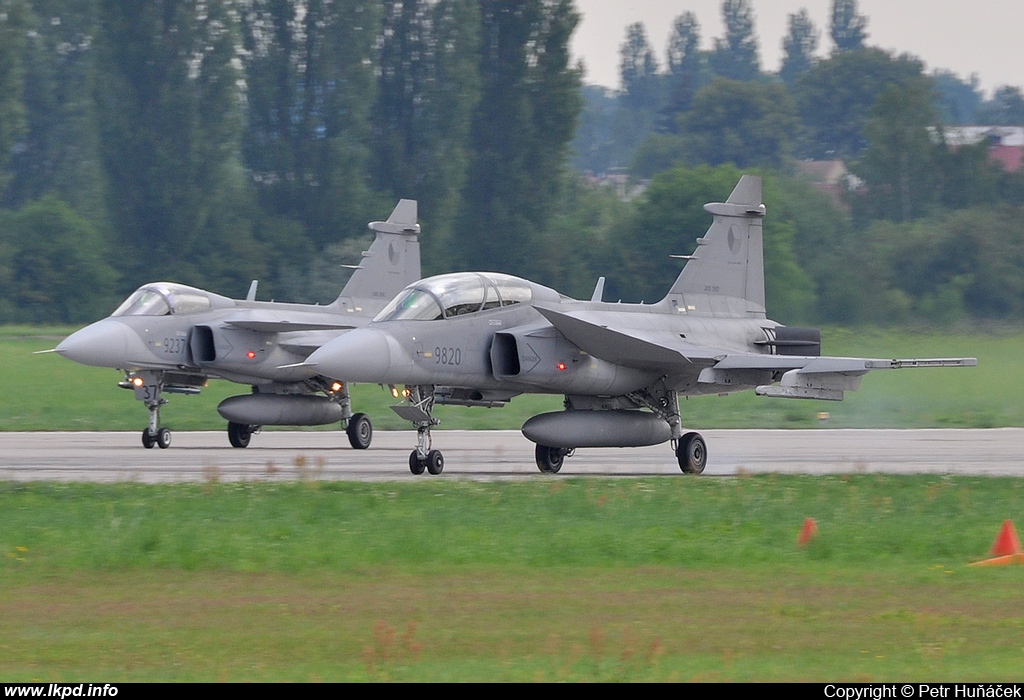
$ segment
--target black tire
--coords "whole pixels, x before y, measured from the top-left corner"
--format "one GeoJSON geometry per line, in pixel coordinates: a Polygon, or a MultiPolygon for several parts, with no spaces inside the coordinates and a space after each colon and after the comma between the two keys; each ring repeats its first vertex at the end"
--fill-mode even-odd
{"type": "Polygon", "coordinates": [[[249,445],[252,434],[252,425],[229,422],[227,430],[229,441],[232,447],[237,448],[245,448],[249,445]]]}
{"type": "Polygon", "coordinates": [[[171,443],[171,432],[166,428],[162,428],[157,431],[156,440],[157,446],[161,449],[167,449],[171,443]]]}
{"type": "Polygon", "coordinates": [[[156,437],[150,433],[149,428],[142,430],[142,444],[144,448],[148,449],[152,449],[156,444],[156,437]]]}
{"type": "Polygon", "coordinates": [[[567,451],[561,448],[550,447],[537,444],[535,451],[536,462],[540,472],[554,474],[559,472],[563,464],[567,451]]]}
{"type": "Polygon", "coordinates": [[[417,451],[413,450],[410,455],[409,462],[410,472],[415,475],[421,475],[425,471],[426,465],[425,461],[421,460],[417,451]]]}
{"type": "Polygon", "coordinates": [[[444,460],[441,452],[437,450],[432,450],[427,454],[426,467],[427,471],[432,475],[438,475],[443,472],[444,464],[444,460]]]}
{"type": "Polygon", "coordinates": [[[708,457],[706,443],[700,434],[692,432],[685,434],[680,440],[677,448],[676,454],[680,469],[684,473],[696,475],[702,474],[706,466],[708,457]]]}
{"type": "Polygon", "coordinates": [[[373,431],[372,425],[367,415],[363,413],[355,413],[349,420],[346,430],[351,447],[358,450],[365,450],[371,445],[373,431]]]}

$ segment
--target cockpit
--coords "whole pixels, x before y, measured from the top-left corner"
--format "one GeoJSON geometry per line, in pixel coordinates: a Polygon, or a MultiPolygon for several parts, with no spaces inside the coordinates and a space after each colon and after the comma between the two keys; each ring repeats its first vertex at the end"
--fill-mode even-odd
{"type": "Polygon", "coordinates": [[[441,275],[421,280],[403,290],[374,320],[379,321],[406,320],[438,320],[521,303],[529,303],[532,299],[531,283],[519,278],[499,273],[464,272],[441,275]]]}
{"type": "Polygon", "coordinates": [[[154,283],[140,287],[113,312],[112,316],[156,316],[192,314],[210,310],[212,306],[210,298],[200,290],[172,283],[154,283]]]}

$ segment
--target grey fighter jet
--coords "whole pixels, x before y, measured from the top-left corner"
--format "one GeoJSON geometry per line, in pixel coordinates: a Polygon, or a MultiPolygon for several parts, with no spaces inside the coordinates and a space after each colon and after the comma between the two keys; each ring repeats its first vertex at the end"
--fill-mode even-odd
{"type": "Polygon", "coordinates": [[[707,462],[706,442],[698,433],[683,429],[678,396],[722,394],[750,389],[763,396],[839,400],[870,370],[975,365],[974,358],[905,360],[822,357],[819,330],[785,326],[765,317],[762,221],[765,215],[760,177],[743,176],[726,202],[705,205],[714,221],[663,300],[652,304],[602,303],[600,285],[590,302],[570,299],[547,287],[504,274],[466,272],[431,277],[406,287],[370,324],[331,341],[310,355],[304,365],[328,376],[340,376],[356,382],[390,384],[407,401],[393,409],[418,427],[418,443],[408,462],[413,474],[442,472],[444,461],[440,452],[431,448],[430,429],[439,422],[431,415],[434,403],[497,407],[520,393],[563,394],[565,410],[532,417],[521,430],[536,446],[536,462],[541,472],[556,473],[576,448],[646,446],[670,441],[680,468],[685,473],[702,473],[707,462]]]}
{"type": "Polygon", "coordinates": [[[401,200],[387,220],[368,224],[377,235],[335,302],[325,306],[255,301],[256,281],[243,301],[166,281],[143,285],[108,317],[72,334],[55,348],[56,352],[80,364],[121,369],[126,373],[120,386],[133,390],[149,411],[149,423],[141,435],[144,448],[170,446],[170,430],[160,426],[159,413],[164,393],[197,394],[211,377],[251,385],[251,393],[227,398],[217,408],[227,421],[230,445],[241,448],[248,446],[252,434],[265,425],[317,425],[343,421],[352,448],[367,449],[372,437],[372,425],[364,413],[353,413],[345,377],[324,374],[306,367],[279,368],[283,365],[298,363],[326,342],[351,329],[367,324],[402,288],[420,278],[417,208],[415,200],[401,200]]]}

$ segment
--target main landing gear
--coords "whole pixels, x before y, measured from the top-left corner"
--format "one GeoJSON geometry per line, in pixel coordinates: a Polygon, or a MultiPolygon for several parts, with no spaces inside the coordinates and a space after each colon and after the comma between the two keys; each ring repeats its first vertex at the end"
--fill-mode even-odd
{"type": "Polygon", "coordinates": [[[677,441],[673,441],[679,466],[683,473],[697,475],[703,473],[707,463],[707,449],[705,441],[699,433],[689,432],[684,435],[677,441]]]}
{"type": "Polygon", "coordinates": [[[232,422],[228,423],[227,431],[229,442],[233,448],[245,448],[249,445],[252,435],[260,430],[260,426],[256,426],[232,422]]]}
{"type": "Polygon", "coordinates": [[[566,396],[565,404],[566,412],[557,418],[569,418],[576,410],[575,419],[546,423],[547,428],[524,426],[524,432],[529,436],[544,435],[544,441],[566,440],[558,447],[542,444],[536,444],[535,455],[537,467],[544,474],[559,474],[566,458],[573,456],[575,450],[573,444],[592,447],[613,445],[622,447],[654,445],[669,440],[680,469],[685,474],[699,475],[706,469],[708,455],[706,442],[698,432],[682,432],[677,393],[660,382],[651,387],[603,402],[603,407],[587,397],[566,396]],[[667,434],[654,417],[664,421],[669,430],[667,434]],[[603,420],[600,413],[602,409],[613,413],[603,420]],[[655,416],[649,415],[636,409],[647,409],[655,416]],[[555,435],[555,426],[562,426],[555,435]],[[600,439],[594,439],[594,434],[599,434],[600,439]]]}
{"type": "Polygon", "coordinates": [[[356,413],[347,421],[346,431],[351,447],[358,450],[364,450],[369,447],[372,439],[373,431],[372,425],[367,415],[363,413],[356,413]]]}
{"type": "Polygon", "coordinates": [[[407,388],[407,404],[391,407],[400,417],[413,423],[417,430],[417,447],[410,453],[409,466],[412,474],[419,475],[426,471],[433,475],[441,474],[444,467],[444,458],[440,451],[432,449],[430,429],[440,422],[432,416],[434,401],[434,386],[414,386],[407,388]]]}
{"type": "Polygon", "coordinates": [[[535,457],[538,468],[543,473],[555,474],[559,472],[564,462],[564,459],[570,457],[574,454],[574,449],[551,447],[538,444],[535,450],[535,457]]]}

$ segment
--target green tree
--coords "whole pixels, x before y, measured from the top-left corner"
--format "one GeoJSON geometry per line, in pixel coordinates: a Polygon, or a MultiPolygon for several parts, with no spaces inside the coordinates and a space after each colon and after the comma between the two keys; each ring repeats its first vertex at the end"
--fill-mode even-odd
{"type": "Polygon", "coordinates": [[[806,9],[802,9],[797,13],[788,15],[789,32],[783,40],[784,56],[779,74],[780,78],[788,85],[792,85],[798,77],[812,68],[815,61],[814,55],[818,45],[818,32],[812,21],[806,9]]]}
{"type": "Polygon", "coordinates": [[[866,16],[858,14],[857,0],[833,0],[831,17],[831,35],[837,52],[862,50],[864,42],[867,37],[866,28],[868,20],[866,16]]]}
{"type": "Polygon", "coordinates": [[[16,211],[0,215],[0,249],[5,249],[9,256],[5,270],[0,313],[6,322],[41,322],[78,323],[95,319],[109,312],[115,300],[114,290],[117,274],[108,261],[113,258],[106,240],[93,223],[78,215],[65,203],[49,195],[16,211]]]}
{"type": "Polygon", "coordinates": [[[710,85],[700,90],[695,97],[693,108],[683,120],[684,144],[688,162],[716,165],[730,163],[743,167],[757,166],[781,168],[792,159],[793,136],[799,129],[795,105],[789,93],[783,86],[776,84],[744,82],[718,78],[710,85]]]}
{"type": "Polygon", "coordinates": [[[30,20],[32,28],[23,52],[26,77],[24,91],[28,129],[11,163],[14,178],[7,201],[14,208],[53,192],[82,214],[97,222],[106,222],[106,179],[100,158],[95,96],[96,80],[95,52],[93,46],[99,19],[97,4],[94,0],[68,3],[63,0],[33,0],[30,20]]]}
{"type": "Polygon", "coordinates": [[[627,37],[620,48],[620,74],[622,85],[624,104],[630,109],[653,110],[657,108],[659,100],[658,66],[654,51],[650,44],[643,24],[639,22],[627,26],[627,37]]]}
{"type": "Polygon", "coordinates": [[[0,0],[0,197],[4,193],[9,177],[6,171],[9,159],[15,144],[20,140],[25,130],[25,109],[22,97],[23,91],[23,72],[21,52],[26,29],[25,24],[25,9],[23,0],[0,0]]]}
{"type": "Polygon", "coordinates": [[[693,94],[701,87],[702,57],[700,50],[700,27],[694,12],[685,12],[674,20],[668,46],[668,67],[666,103],[662,111],[664,117],[663,122],[667,131],[678,132],[677,116],[688,111],[692,105],[693,94]]]}
{"type": "Polygon", "coordinates": [[[615,92],[601,86],[591,85],[583,85],[581,89],[583,104],[579,125],[572,143],[573,159],[573,167],[579,172],[606,173],[610,167],[626,162],[628,155],[623,155],[624,148],[621,140],[615,138],[616,115],[620,110],[620,102],[615,92]]]}
{"type": "Polygon", "coordinates": [[[798,79],[792,90],[796,99],[799,116],[805,130],[798,155],[805,158],[822,159],[852,159],[858,157],[867,146],[864,129],[870,117],[870,111],[882,90],[891,85],[908,89],[918,86],[930,90],[931,81],[923,72],[923,64],[916,58],[906,55],[898,57],[879,49],[871,48],[838,53],[818,63],[798,79]]]}
{"type": "Polygon", "coordinates": [[[428,262],[442,263],[444,243],[451,228],[467,164],[471,118],[479,96],[479,10],[475,0],[394,0],[387,2],[380,49],[377,100],[372,116],[373,132],[373,156],[371,164],[377,186],[395,197],[416,198],[420,203],[420,218],[429,232],[431,244],[423,249],[428,262]]]}
{"type": "Polygon", "coordinates": [[[230,5],[224,0],[213,0],[199,5],[181,0],[167,0],[140,4],[101,0],[102,19],[96,41],[97,63],[104,76],[97,86],[103,163],[111,185],[110,208],[121,246],[134,252],[125,263],[131,284],[155,277],[169,276],[198,284],[204,282],[196,247],[202,241],[248,236],[248,224],[225,231],[211,227],[219,194],[242,174],[237,161],[241,123],[240,97],[237,85],[240,77],[234,63],[237,43],[230,5]]]}
{"type": "Polygon", "coordinates": [[[944,144],[936,144],[934,134],[941,134],[933,92],[925,85],[898,86],[890,85],[882,90],[873,108],[864,133],[870,145],[856,164],[853,171],[867,183],[858,203],[866,207],[870,218],[884,218],[897,221],[905,221],[921,215],[937,203],[937,157],[944,144]]]}
{"type": "Polygon", "coordinates": [[[992,99],[984,102],[977,112],[977,118],[981,123],[989,125],[1017,125],[1024,124],[1024,92],[1020,87],[1010,86],[1001,86],[995,90],[992,99]]]}
{"type": "Polygon", "coordinates": [[[534,0],[511,4],[497,0],[481,1],[482,36],[480,74],[482,78],[481,98],[474,115],[471,140],[472,152],[454,242],[453,258],[468,268],[494,268],[527,274],[533,266],[532,244],[545,231],[557,199],[562,174],[581,107],[580,86],[581,69],[570,65],[569,39],[579,19],[570,0],[534,0]]]}
{"type": "Polygon", "coordinates": [[[714,75],[741,81],[757,80],[760,75],[757,40],[754,28],[754,15],[749,0],[724,0],[722,7],[723,16],[726,29],[725,38],[715,40],[715,48],[709,58],[714,75]]]}
{"type": "Polygon", "coordinates": [[[349,0],[343,3],[326,0],[250,0],[241,7],[241,30],[246,81],[247,119],[242,145],[245,166],[252,172],[260,205],[266,214],[282,222],[299,221],[317,248],[364,230],[366,212],[378,209],[382,199],[370,187],[369,166],[370,116],[375,100],[376,45],[380,37],[382,2],[371,0],[349,0]]]}
{"type": "Polygon", "coordinates": [[[869,264],[883,271],[883,283],[909,299],[912,313],[922,320],[946,324],[957,321],[963,314],[981,318],[1024,319],[1024,226],[1019,207],[1003,206],[969,209],[899,224],[881,221],[873,223],[866,232],[863,243],[870,256],[869,264]]]}
{"type": "Polygon", "coordinates": [[[972,74],[968,80],[962,80],[953,72],[945,70],[937,70],[932,73],[932,77],[939,92],[939,97],[942,120],[944,124],[968,125],[978,123],[976,115],[982,103],[983,99],[980,89],[980,80],[977,74],[972,74]]]}

